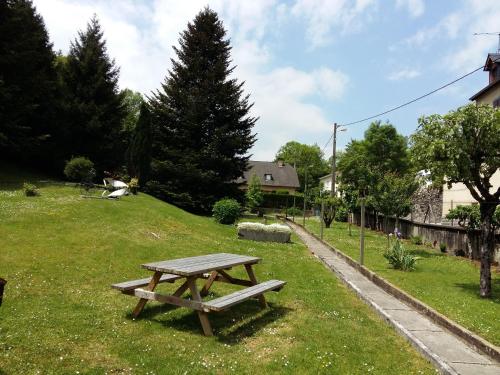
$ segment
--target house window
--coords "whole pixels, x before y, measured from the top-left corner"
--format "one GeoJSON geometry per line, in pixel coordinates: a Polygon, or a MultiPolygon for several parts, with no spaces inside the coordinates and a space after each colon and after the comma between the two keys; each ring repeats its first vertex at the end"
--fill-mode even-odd
{"type": "Polygon", "coordinates": [[[500,107],[500,97],[498,97],[498,98],[494,100],[492,104],[494,108],[500,107]]]}
{"type": "Polygon", "coordinates": [[[264,180],[267,181],[271,181],[273,180],[272,175],[273,174],[265,174],[264,176],[264,180]]]}

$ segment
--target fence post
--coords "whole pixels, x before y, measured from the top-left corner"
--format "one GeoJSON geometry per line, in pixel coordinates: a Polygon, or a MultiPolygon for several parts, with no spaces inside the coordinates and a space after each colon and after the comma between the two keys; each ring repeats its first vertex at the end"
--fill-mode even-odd
{"type": "Polygon", "coordinates": [[[324,201],[322,198],[321,202],[321,206],[320,221],[320,238],[323,239],[324,221],[323,223],[324,207],[324,201]]]}
{"type": "Polygon", "coordinates": [[[365,201],[364,197],[360,199],[361,203],[361,220],[360,241],[360,264],[363,265],[364,261],[364,241],[365,221],[365,201]]]}

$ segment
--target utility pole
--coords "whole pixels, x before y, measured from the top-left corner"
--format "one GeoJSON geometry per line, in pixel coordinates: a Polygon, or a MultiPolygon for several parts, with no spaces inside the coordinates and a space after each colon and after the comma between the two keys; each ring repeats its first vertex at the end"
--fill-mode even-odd
{"type": "Polygon", "coordinates": [[[335,197],[336,193],[336,138],[337,130],[338,126],[337,123],[334,123],[333,142],[332,163],[331,167],[332,179],[330,193],[331,197],[335,197]]]}
{"type": "Polygon", "coordinates": [[[365,229],[365,198],[364,196],[360,199],[361,207],[361,218],[360,239],[360,265],[364,265],[364,245],[365,233],[364,235],[365,229]]]}

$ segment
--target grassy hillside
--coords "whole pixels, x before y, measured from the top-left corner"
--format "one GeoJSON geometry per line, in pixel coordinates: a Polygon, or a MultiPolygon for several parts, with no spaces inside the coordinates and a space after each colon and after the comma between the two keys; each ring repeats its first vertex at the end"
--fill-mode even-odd
{"type": "MultiPolygon", "coordinates": [[[[235,227],[218,225],[209,218],[195,216],[143,194],[116,201],[83,199],[76,188],[53,184],[41,185],[41,196],[27,199],[19,189],[23,179],[38,179],[11,169],[2,168],[0,176],[0,276],[8,280],[4,301],[0,309],[0,373],[169,373],[276,373],[287,371],[298,373],[373,373],[384,374],[435,373],[431,366],[320,264],[294,236],[292,244],[269,244],[237,240],[235,227]],[[173,309],[150,301],[140,319],[132,320],[130,314],[136,299],[118,293],[109,287],[111,283],[150,275],[139,266],[145,262],[204,254],[215,252],[229,252],[261,256],[264,262],[255,267],[259,280],[275,278],[289,281],[281,292],[268,294],[271,309],[260,310],[256,301],[249,301],[225,313],[210,316],[216,337],[202,337],[197,315],[188,309],[173,309]]],[[[215,295],[233,290],[233,286],[215,284],[215,295]]],[[[159,290],[172,290],[173,286],[162,284],[159,290]]]]}

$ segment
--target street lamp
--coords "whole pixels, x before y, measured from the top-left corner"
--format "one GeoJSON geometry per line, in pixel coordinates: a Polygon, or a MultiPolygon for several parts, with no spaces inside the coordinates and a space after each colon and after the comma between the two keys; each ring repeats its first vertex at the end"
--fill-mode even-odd
{"type": "Polygon", "coordinates": [[[330,194],[333,198],[336,194],[336,145],[337,131],[346,131],[347,129],[341,125],[334,123],[333,143],[332,162],[331,171],[332,169],[332,185],[330,190],[330,194]]]}

